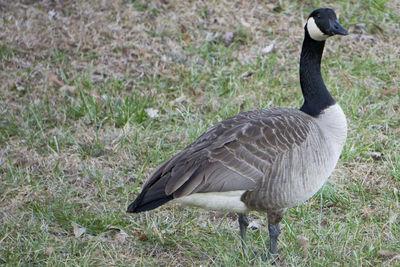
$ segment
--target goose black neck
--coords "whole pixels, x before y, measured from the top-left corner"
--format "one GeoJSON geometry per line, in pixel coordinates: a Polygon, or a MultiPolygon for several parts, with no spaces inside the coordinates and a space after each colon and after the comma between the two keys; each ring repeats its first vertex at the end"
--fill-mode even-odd
{"type": "Polygon", "coordinates": [[[324,49],[325,41],[316,41],[312,39],[306,29],[301,53],[300,62],[300,83],[304,99],[304,103],[300,110],[312,116],[318,116],[323,110],[336,103],[328,91],[323,81],[320,70],[322,54],[324,49]]]}

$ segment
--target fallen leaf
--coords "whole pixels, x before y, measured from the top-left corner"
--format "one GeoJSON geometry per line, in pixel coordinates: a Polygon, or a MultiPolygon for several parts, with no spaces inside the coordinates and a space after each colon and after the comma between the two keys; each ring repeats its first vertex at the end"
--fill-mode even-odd
{"type": "Polygon", "coordinates": [[[365,29],[366,28],[366,24],[364,23],[357,23],[359,24],[355,24],[355,27],[359,29],[365,29]]]}
{"type": "Polygon", "coordinates": [[[54,18],[52,17],[56,17],[57,14],[58,13],[53,10],[52,10],[48,12],[48,17],[50,21],[54,18]]]}
{"type": "Polygon", "coordinates": [[[297,237],[298,242],[303,249],[304,258],[308,258],[309,254],[308,252],[308,248],[309,248],[313,247],[311,246],[308,239],[304,236],[301,236],[301,235],[297,237]]]}
{"type": "Polygon", "coordinates": [[[94,236],[89,234],[85,234],[85,237],[90,240],[91,239],[95,238],[94,237],[94,236]]]}
{"type": "Polygon", "coordinates": [[[54,247],[49,247],[45,250],[45,254],[48,256],[50,256],[54,251],[54,247]]]}
{"type": "Polygon", "coordinates": [[[378,152],[370,152],[371,157],[377,160],[382,158],[382,153],[378,152]]]}
{"type": "Polygon", "coordinates": [[[263,48],[261,51],[262,54],[266,54],[270,53],[274,51],[275,45],[276,44],[272,43],[271,44],[263,48]]]}
{"type": "Polygon", "coordinates": [[[251,76],[252,74],[253,76],[253,72],[252,71],[248,71],[244,73],[239,77],[242,78],[246,78],[251,76]]]}
{"type": "Polygon", "coordinates": [[[125,242],[125,241],[128,236],[128,235],[124,230],[120,229],[119,230],[119,231],[115,236],[118,241],[122,243],[125,242]]]}
{"type": "Polygon", "coordinates": [[[368,35],[362,35],[361,38],[361,40],[368,41],[373,41],[376,39],[372,36],[368,35]]]}
{"type": "Polygon", "coordinates": [[[308,248],[313,247],[310,244],[308,239],[304,236],[299,235],[297,238],[298,242],[300,245],[301,246],[304,248],[308,248]]]}
{"type": "MultiPolygon", "coordinates": [[[[279,4],[273,9],[274,12],[278,12],[279,13],[283,11],[283,7],[279,4]]],[[[339,19],[339,16],[338,17],[339,19]]]]}
{"type": "Polygon", "coordinates": [[[99,104],[100,103],[105,100],[99,95],[100,94],[96,91],[98,90],[93,90],[89,92],[93,97],[96,102],[97,103],[99,104]]]}
{"type": "Polygon", "coordinates": [[[81,236],[86,232],[86,228],[85,227],[81,227],[77,224],[75,222],[71,222],[71,226],[73,227],[74,234],[76,238],[80,237],[81,236]]]}
{"type": "Polygon", "coordinates": [[[351,81],[349,77],[346,72],[341,69],[340,70],[341,73],[344,77],[346,82],[349,86],[353,86],[351,81]]]}
{"type": "Polygon", "coordinates": [[[54,74],[50,72],[46,72],[46,77],[47,75],[48,79],[54,83],[59,86],[61,91],[67,91],[72,93],[76,93],[76,87],[74,86],[70,86],[65,84],[57,78],[54,74]]]}
{"type": "Polygon", "coordinates": [[[390,257],[399,256],[400,254],[397,252],[396,252],[389,250],[380,250],[379,249],[378,254],[385,257],[390,257]]]}
{"type": "Polygon", "coordinates": [[[273,10],[276,9],[277,6],[275,4],[269,3],[271,4],[266,4],[266,8],[269,10],[273,10]]]}
{"type": "Polygon", "coordinates": [[[76,91],[76,87],[74,86],[64,85],[59,89],[62,91],[67,91],[71,93],[74,93],[75,95],[76,91]]]}
{"type": "Polygon", "coordinates": [[[63,87],[65,85],[62,81],[58,80],[58,78],[54,74],[50,72],[46,72],[46,75],[48,79],[60,87],[63,87]]]}
{"type": "Polygon", "coordinates": [[[181,33],[186,37],[184,38],[186,42],[190,42],[191,38],[189,32],[185,26],[183,25],[181,25],[181,33]]]}
{"type": "Polygon", "coordinates": [[[259,229],[261,226],[260,222],[256,220],[255,221],[251,221],[248,226],[248,228],[252,229],[256,230],[254,229],[259,229]]]}
{"type": "Polygon", "coordinates": [[[170,105],[172,106],[177,103],[180,103],[186,100],[186,97],[183,93],[182,95],[175,99],[171,101],[170,100],[170,105]]]}
{"type": "Polygon", "coordinates": [[[146,241],[148,238],[146,234],[142,233],[141,233],[137,235],[137,239],[140,241],[146,241]]]}
{"type": "Polygon", "coordinates": [[[251,28],[251,24],[250,24],[247,22],[242,18],[241,21],[241,23],[244,27],[251,28]]]}
{"type": "Polygon", "coordinates": [[[17,91],[21,91],[20,92],[25,90],[25,88],[23,86],[17,85],[16,86],[17,91]]]}
{"type": "Polygon", "coordinates": [[[389,95],[396,94],[398,93],[398,89],[399,89],[397,85],[394,86],[390,89],[389,89],[383,91],[383,95],[386,95],[384,96],[389,95]]]}
{"type": "Polygon", "coordinates": [[[149,108],[145,109],[145,110],[147,114],[150,118],[157,118],[158,116],[158,114],[159,110],[150,108],[149,108]]]}
{"type": "Polygon", "coordinates": [[[233,41],[235,36],[234,33],[230,32],[226,32],[223,36],[222,39],[223,43],[227,46],[231,44],[233,41]]]}

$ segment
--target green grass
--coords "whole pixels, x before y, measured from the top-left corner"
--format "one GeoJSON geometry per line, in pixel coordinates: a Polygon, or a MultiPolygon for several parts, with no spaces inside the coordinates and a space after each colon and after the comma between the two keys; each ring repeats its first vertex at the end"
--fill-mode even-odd
{"type": "Polygon", "coordinates": [[[236,216],[170,204],[145,214],[129,215],[124,213],[129,203],[139,194],[142,184],[155,168],[194,140],[216,122],[242,111],[280,106],[297,108],[303,103],[298,80],[298,60],[303,31],[304,16],[317,7],[330,6],[340,13],[340,21],[352,34],[327,41],[322,67],[325,83],[346,114],[349,126],[348,138],[339,163],[329,182],[308,202],[287,212],[281,224],[282,232],[279,241],[281,266],[396,266],[398,259],[382,255],[382,249],[400,253],[400,163],[399,48],[398,2],[377,0],[325,2],[315,1],[282,1],[278,4],[259,3],[260,7],[252,10],[244,0],[229,8],[218,1],[201,3],[150,1],[99,1],[92,5],[85,1],[58,3],[47,1],[25,5],[24,10],[11,3],[5,4],[2,22],[6,37],[0,49],[0,266],[264,266],[269,264],[260,255],[268,249],[269,240],[265,213],[252,213],[249,218],[261,226],[248,232],[249,254],[242,251],[236,216]],[[225,32],[234,32],[235,40],[226,46],[221,39],[225,32]],[[258,51],[275,41],[275,51],[264,56],[258,51]],[[81,237],[75,237],[72,222],[87,230],[81,237]],[[298,241],[299,236],[307,237],[311,247],[305,249],[298,241]],[[53,73],[66,89],[48,78],[47,72],[53,73]],[[158,116],[151,118],[147,109],[158,110],[158,116]],[[366,23],[366,28],[361,30],[354,28],[356,23],[366,23]],[[49,11],[57,13],[49,23],[49,11]],[[375,39],[361,39],[367,35],[375,39]]]}

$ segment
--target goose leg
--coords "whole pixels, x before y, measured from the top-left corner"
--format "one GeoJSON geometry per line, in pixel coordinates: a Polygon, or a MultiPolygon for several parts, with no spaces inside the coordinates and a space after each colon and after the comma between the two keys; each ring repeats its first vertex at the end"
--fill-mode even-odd
{"type": "Polygon", "coordinates": [[[280,228],[278,224],[276,225],[268,224],[268,227],[270,239],[270,252],[273,258],[274,257],[278,256],[278,248],[277,244],[278,240],[278,237],[280,233],[280,228]]]}
{"type": "Polygon", "coordinates": [[[276,210],[271,210],[267,212],[268,218],[268,228],[270,239],[270,253],[274,260],[278,257],[278,238],[280,233],[281,233],[280,229],[279,224],[282,219],[286,209],[280,209],[276,210]]]}
{"type": "Polygon", "coordinates": [[[247,251],[246,238],[246,231],[249,224],[248,218],[244,215],[239,214],[239,218],[238,218],[240,230],[240,233],[242,245],[245,250],[246,251],[247,251]]]}

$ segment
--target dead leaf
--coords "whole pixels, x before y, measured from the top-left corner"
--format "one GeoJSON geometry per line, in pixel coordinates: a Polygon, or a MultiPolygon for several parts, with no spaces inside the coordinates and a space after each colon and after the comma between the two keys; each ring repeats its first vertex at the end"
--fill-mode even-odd
{"type": "Polygon", "coordinates": [[[361,40],[366,41],[373,41],[376,39],[372,36],[368,35],[362,35],[361,38],[361,40]]]}
{"type": "Polygon", "coordinates": [[[226,32],[223,36],[222,39],[223,43],[227,46],[231,44],[233,41],[235,36],[234,33],[230,32],[226,32]]]}
{"type": "Polygon", "coordinates": [[[248,228],[252,229],[256,230],[254,229],[259,229],[261,226],[260,222],[256,220],[255,221],[251,221],[248,226],[248,228]]]}
{"type": "Polygon", "coordinates": [[[85,227],[81,227],[77,224],[75,222],[71,222],[71,226],[73,227],[74,234],[76,238],[80,237],[81,236],[86,232],[86,228],[85,227]]]}
{"type": "Polygon", "coordinates": [[[310,248],[312,247],[309,242],[309,241],[305,236],[299,235],[297,238],[298,242],[300,245],[301,246],[304,248],[310,248]]]}
{"type": "Polygon", "coordinates": [[[58,80],[58,78],[54,74],[50,72],[46,72],[46,75],[48,79],[60,87],[63,87],[65,85],[62,81],[58,80]]]}
{"type": "Polygon", "coordinates": [[[185,26],[183,25],[181,25],[181,32],[184,36],[185,37],[184,39],[186,43],[190,42],[191,40],[191,38],[189,32],[185,26]]]}
{"type": "Polygon", "coordinates": [[[262,54],[266,54],[270,53],[274,51],[275,45],[276,44],[272,43],[271,44],[263,48],[261,51],[262,54]]]}
{"type": "Polygon", "coordinates": [[[128,236],[128,235],[124,230],[120,229],[119,234],[118,232],[115,236],[118,241],[122,243],[125,242],[125,241],[128,236]]]}
{"type": "Polygon", "coordinates": [[[118,227],[114,226],[110,226],[109,229],[112,230],[117,230],[118,232],[115,236],[115,237],[119,242],[123,243],[129,235],[122,229],[118,227]]]}
{"type": "Polygon", "coordinates": [[[148,238],[146,234],[142,233],[141,233],[137,235],[137,239],[140,241],[146,241],[148,238]]]}
{"type": "Polygon", "coordinates": [[[16,84],[16,88],[18,92],[19,90],[21,92],[25,90],[26,89],[22,86],[16,84]]]}
{"type": "Polygon", "coordinates": [[[311,246],[308,239],[304,236],[301,236],[301,235],[297,237],[298,242],[299,244],[303,249],[304,258],[308,258],[309,254],[308,249],[309,248],[313,247],[311,246]]]}
{"type": "Polygon", "coordinates": [[[355,27],[359,29],[366,29],[366,24],[364,23],[357,23],[359,24],[355,24],[355,27]]]}
{"type": "Polygon", "coordinates": [[[50,21],[54,18],[53,17],[57,18],[57,12],[56,12],[53,10],[52,10],[48,12],[48,17],[50,21]]]}
{"type": "Polygon", "coordinates": [[[253,75],[253,72],[252,71],[248,71],[240,75],[240,78],[245,78],[249,77],[253,75]]]}
{"type": "Polygon", "coordinates": [[[171,101],[170,100],[170,105],[172,106],[177,103],[180,103],[186,100],[186,97],[183,93],[182,95],[175,99],[171,101]]]}
{"type": "Polygon", "coordinates": [[[397,252],[396,252],[389,250],[379,250],[377,253],[382,256],[386,257],[390,257],[399,256],[400,254],[397,252]]]}
{"type": "Polygon", "coordinates": [[[370,152],[371,157],[377,160],[378,160],[382,158],[382,153],[378,152],[370,152]]]}
{"type": "Polygon", "coordinates": [[[250,24],[247,22],[242,18],[241,20],[241,24],[245,27],[247,28],[251,28],[251,24],[250,24]]]}
{"type": "Polygon", "coordinates": [[[398,92],[398,85],[393,86],[391,89],[389,89],[383,91],[383,95],[386,95],[384,96],[388,95],[397,94],[398,92]]]}
{"type": "Polygon", "coordinates": [[[76,93],[76,87],[74,86],[63,85],[60,89],[62,91],[67,91],[74,94],[76,93]]]}
{"type": "Polygon", "coordinates": [[[101,97],[97,91],[98,90],[93,90],[89,92],[93,97],[96,103],[98,104],[102,103],[105,99],[101,97]]]}
{"type": "Polygon", "coordinates": [[[207,32],[205,39],[207,42],[212,43],[216,42],[217,39],[218,41],[220,37],[220,33],[219,32],[215,33],[211,32],[207,32]]]}
{"type": "Polygon", "coordinates": [[[339,70],[340,72],[344,77],[346,82],[349,86],[353,86],[351,81],[349,77],[346,72],[345,72],[341,69],[339,70]]]}
{"type": "Polygon", "coordinates": [[[50,256],[54,251],[54,247],[49,247],[45,250],[45,254],[48,256],[50,256]]]}
{"type": "Polygon", "coordinates": [[[149,108],[145,109],[145,110],[147,114],[150,118],[156,118],[160,115],[158,115],[159,110],[151,108],[149,108]]]}
{"type": "Polygon", "coordinates": [[[54,74],[50,72],[46,72],[46,75],[48,79],[54,83],[59,86],[61,91],[67,91],[71,93],[76,93],[76,87],[74,86],[70,86],[65,84],[57,78],[54,74]]]}
{"type": "Polygon", "coordinates": [[[269,3],[271,4],[266,4],[266,8],[269,10],[271,10],[271,11],[276,9],[277,6],[275,4],[269,3]]]}

